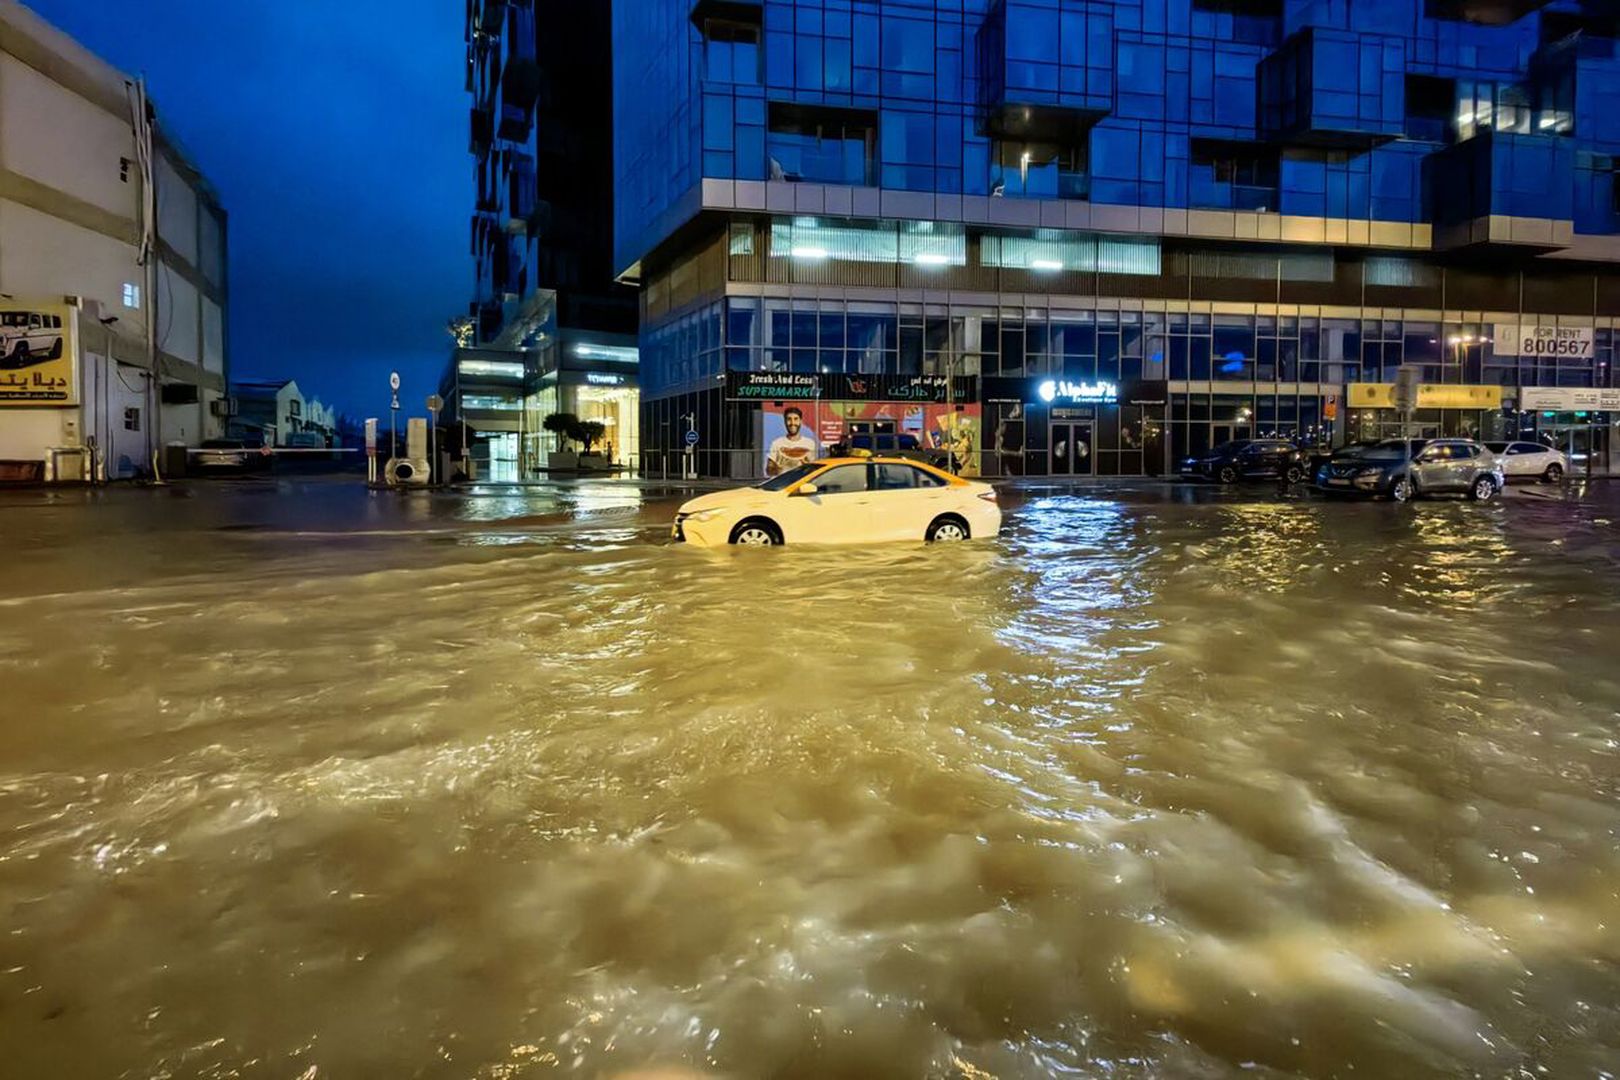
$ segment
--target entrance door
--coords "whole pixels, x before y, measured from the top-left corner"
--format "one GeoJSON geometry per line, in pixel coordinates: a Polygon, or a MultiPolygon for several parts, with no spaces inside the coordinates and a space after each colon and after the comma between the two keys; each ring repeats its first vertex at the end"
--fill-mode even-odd
{"type": "Polygon", "coordinates": [[[1049,474],[1054,475],[1089,475],[1093,472],[1092,457],[1092,423],[1055,422],[1051,425],[1050,458],[1049,474]]]}

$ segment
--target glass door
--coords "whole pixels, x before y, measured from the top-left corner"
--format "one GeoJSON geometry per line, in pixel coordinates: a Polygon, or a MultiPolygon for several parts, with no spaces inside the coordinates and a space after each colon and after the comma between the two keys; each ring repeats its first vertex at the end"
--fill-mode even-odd
{"type": "Polygon", "coordinates": [[[1069,476],[1090,475],[1093,469],[1092,460],[1092,423],[1055,422],[1051,425],[1050,474],[1056,476],[1069,476]]]}

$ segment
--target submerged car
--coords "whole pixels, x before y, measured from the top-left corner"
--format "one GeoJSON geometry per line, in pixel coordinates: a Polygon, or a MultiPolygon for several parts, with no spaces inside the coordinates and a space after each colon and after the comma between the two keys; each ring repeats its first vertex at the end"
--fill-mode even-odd
{"type": "Polygon", "coordinates": [[[896,457],[836,457],[803,464],[754,486],[706,494],[681,505],[672,528],[672,540],[702,546],[860,543],[905,540],[937,542],[994,537],[1002,522],[995,490],[988,484],[955,476],[929,465],[896,457]]]}
{"type": "Polygon", "coordinates": [[[1282,439],[1240,439],[1223,443],[1202,454],[1185,458],[1181,465],[1180,474],[1185,477],[1214,480],[1224,484],[1235,483],[1241,479],[1280,478],[1295,484],[1308,476],[1306,453],[1294,442],[1282,439]]]}
{"type": "Polygon", "coordinates": [[[1400,503],[1418,496],[1445,493],[1462,493],[1477,501],[1489,500],[1502,490],[1505,480],[1501,464],[1486,446],[1469,439],[1452,438],[1433,440],[1409,439],[1388,439],[1333,458],[1319,468],[1314,482],[1325,493],[1387,497],[1400,503]]]}
{"type": "Polygon", "coordinates": [[[1518,441],[1514,442],[1494,442],[1483,444],[1501,461],[1506,479],[1536,478],[1551,483],[1558,483],[1568,471],[1568,458],[1559,450],[1533,442],[1518,441]]]}

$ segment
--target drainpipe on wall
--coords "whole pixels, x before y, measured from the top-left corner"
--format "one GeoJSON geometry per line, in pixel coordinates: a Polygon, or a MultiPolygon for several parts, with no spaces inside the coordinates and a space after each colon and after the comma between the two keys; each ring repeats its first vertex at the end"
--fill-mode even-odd
{"type": "Polygon", "coordinates": [[[157,323],[159,308],[157,289],[157,199],[155,181],[153,134],[146,86],[143,76],[125,85],[130,98],[137,157],[142,183],[141,227],[137,263],[144,269],[143,288],[146,293],[146,340],[149,366],[148,387],[149,408],[148,443],[154,478],[162,483],[159,462],[161,450],[161,382],[157,323]]]}

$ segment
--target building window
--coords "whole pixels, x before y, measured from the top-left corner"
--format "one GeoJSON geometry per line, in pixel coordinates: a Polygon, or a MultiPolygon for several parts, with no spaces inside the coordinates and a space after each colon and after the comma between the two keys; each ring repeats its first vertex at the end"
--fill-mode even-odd
{"type": "Polygon", "coordinates": [[[1411,139],[1444,143],[1451,142],[1455,135],[1453,120],[1456,113],[1456,82],[1452,79],[1421,75],[1407,75],[1405,82],[1406,112],[1405,133],[1411,139]]]}
{"type": "Polygon", "coordinates": [[[296,399],[289,401],[289,415],[293,417],[297,417],[301,416],[302,408],[302,403],[296,399]]]}
{"type": "Polygon", "coordinates": [[[137,432],[140,430],[140,409],[137,407],[126,407],[124,410],[124,429],[128,431],[137,432]]]}
{"type": "Polygon", "coordinates": [[[1279,155],[1277,149],[1247,144],[1194,139],[1192,143],[1192,153],[1189,176],[1189,205],[1196,207],[1259,211],[1275,210],[1278,206],[1279,155]]]}
{"type": "Polygon", "coordinates": [[[872,184],[876,126],[875,116],[867,111],[823,108],[809,108],[773,102],[770,109],[767,140],[768,174],[771,180],[806,181],[855,185],[872,184]]]}
{"type": "Polygon", "coordinates": [[[990,187],[992,196],[1039,198],[1084,199],[1089,195],[1086,146],[1083,142],[1069,145],[997,139],[992,145],[990,187]]]}
{"type": "Polygon", "coordinates": [[[137,311],[141,306],[141,287],[136,284],[127,282],[122,284],[122,302],[124,307],[137,311]]]}
{"type": "Polygon", "coordinates": [[[709,19],[704,22],[704,43],[705,75],[710,81],[740,84],[758,84],[761,80],[760,26],[724,19],[709,19]]]}
{"type": "Polygon", "coordinates": [[[1533,129],[1533,113],[1531,93],[1522,85],[1481,80],[1456,80],[1455,122],[1457,139],[1470,139],[1477,131],[1486,129],[1514,133],[1531,133],[1533,129]]]}

